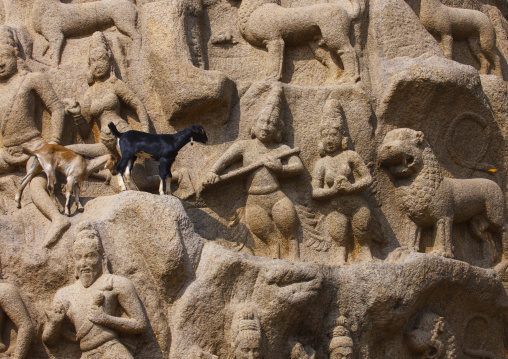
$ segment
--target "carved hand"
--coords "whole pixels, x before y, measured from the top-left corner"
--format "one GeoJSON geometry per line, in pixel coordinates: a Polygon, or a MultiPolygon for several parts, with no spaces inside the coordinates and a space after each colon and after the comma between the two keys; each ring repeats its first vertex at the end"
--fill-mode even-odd
{"type": "Polygon", "coordinates": [[[338,176],[335,180],[334,184],[334,188],[338,194],[340,192],[345,192],[347,185],[351,185],[350,184],[345,176],[338,176]]]}
{"type": "Polygon", "coordinates": [[[77,115],[81,114],[81,108],[79,102],[78,102],[73,99],[69,98],[66,98],[62,100],[62,104],[63,103],[65,108],[65,112],[72,115],[77,115]]]}
{"type": "Polygon", "coordinates": [[[62,303],[58,302],[56,302],[52,307],[52,308],[46,311],[46,315],[50,323],[54,324],[62,322],[65,316],[65,309],[62,303]]]}
{"type": "Polygon", "coordinates": [[[214,184],[219,181],[220,177],[219,175],[214,172],[211,171],[207,173],[204,183],[209,185],[214,184]]]}
{"type": "Polygon", "coordinates": [[[102,325],[106,325],[109,321],[108,320],[109,315],[105,313],[101,306],[99,307],[95,305],[92,305],[89,312],[88,319],[92,322],[96,324],[102,325]]]}
{"type": "Polygon", "coordinates": [[[281,159],[275,159],[271,157],[267,157],[264,161],[264,165],[269,169],[275,172],[282,172],[283,168],[283,166],[280,160],[281,159]]]}

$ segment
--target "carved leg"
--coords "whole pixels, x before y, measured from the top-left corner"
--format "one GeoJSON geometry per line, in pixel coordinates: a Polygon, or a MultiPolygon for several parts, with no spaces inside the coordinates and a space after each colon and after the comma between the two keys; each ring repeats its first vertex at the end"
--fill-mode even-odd
{"type": "Polygon", "coordinates": [[[360,80],[358,60],[357,57],[356,52],[352,46],[348,44],[341,50],[338,54],[344,66],[344,72],[342,76],[339,80],[342,83],[355,83],[360,80]]]}
{"type": "Polygon", "coordinates": [[[341,265],[346,264],[347,260],[347,252],[348,238],[349,221],[347,217],[343,214],[336,211],[329,214],[325,219],[325,223],[328,233],[334,242],[335,242],[332,248],[336,248],[331,252],[333,258],[332,259],[333,263],[341,265]]]}
{"type": "Polygon", "coordinates": [[[268,60],[269,62],[268,67],[269,73],[268,78],[277,81],[281,79],[282,75],[282,70],[284,54],[284,40],[280,39],[265,42],[268,53],[268,60]]]}
{"type": "Polygon", "coordinates": [[[421,227],[415,224],[411,219],[407,217],[406,220],[407,245],[408,250],[411,252],[417,252],[419,251],[421,232],[421,227]]]}
{"type": "Polygon", "coordinates": [[[314,54],[315,58],[328,69],[329,73],[329,82],[333,83],[340,77],[341,70],[339,66],[329,50],[319,45],[317,41],[312,41],[309,45],[314,54]]]}
{"type": "Polygon", "coordinates": [[[359,247],[357,258],[357,261],[362,263],[365,262],[369,262],[373,260],[371,249],[370,245],[372,240],[370,231],[371,229],[371,212],[367,206],[362,206],[353,214],[352,223],[352,227],[353,235],[359,247]]]}
{"type": "MultiPolygon", "coordinates": [[[[246,222],[250,231],[264,243],[266,244],[269,250],[269,256],[273,258],[280,258],[280,235],[268,213],[260,206],[247,203],[245,215],[246,222]]],[[[255,252],[255,256],[260,254],[255,252]]]]}
{"type": "Polygon", "coordinates": [[[489,73],[490,65],[489,61],[483,53],[482,49],[477,38],[468,38],[467,41],[470,49],[473,55],[480,64],[480,68],[479,73],[483,74],[487,74],[489,73]]]}
{"type": "Polygon", "coordinates": [[[275,203],[272,209],[272,215],[274,223],[281,233],[282,234],[281,251],[281,258],[296,261],[300,259],[299,250],[298,235],[297,237],[299,223],[297,214],[293,204],[290,199],[286,197],[275,203]]]}
{"type": "Polygon", "coordinates": [[[48,35],[48,40],[50,44],[51,50],[51,57],[52,62],[55,67],[58,67],[60,63],[62,49],[64,41],[64,35],[60,32],[54,31],[52,30],[48,35]]]}
{"type": "Polygon", "coordinates": [[[446,34],[442,34],[441,37],[440,45],[442,48],[446,57],[451,60],[453,60],[453,37],[450,35],[446,34]]]}
{"type": "Polygon", "coordinates": [[[437,221],[436,226],[435,242],[434,247],[433,253],[440,255],[447,258],[453,258],[452,228],[453,224],[453,218],[442,218],[437,221]]]}

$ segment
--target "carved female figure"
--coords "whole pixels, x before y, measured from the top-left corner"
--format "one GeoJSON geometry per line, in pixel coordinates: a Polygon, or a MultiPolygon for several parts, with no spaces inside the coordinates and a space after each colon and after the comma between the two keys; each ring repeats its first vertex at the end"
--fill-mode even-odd
{"type": "Polygon", "coordinates": [[[241,308],[234,316],[232,325],[233,337],[232,343],[234,354],[233,359],[263,359],[263,356],[261,348],[261,328],[259,320],[252,309],[248,308],[241,308]]]}
{"type": "Polygon", "coordinates": [[[232,145],[216,162],[208,174],[204,184],[209,185],[216,183],[221,179],[219,174],[232,164],[242,160],[244,168],[252,167],[247,176],[246,220],[250,231],[265,243],[270,249],[272,258],[282,258],[294,260],[299,259],[299,251],[297,235],[298,227],[298,217],[294,206],[290,199],[281,191],[278,178],[295,176],[303,172],[303,165],[299,157],[286,145],[280,143],[282,139],[283,123],[281,118],[281,99],[282,87],[277,83],[272,88],[264,107],[257,117],[256,121],[251,130],[252,139],[239,141],[232,145]]]}
{"type": "Polygon", "coordinates": [[[88,61],[89,65],[88,82],[90,86],[79,103],[70,99],[66,99],[66,111],[73,116],[81,136],[85,139],[90,133],[93,121],[98,121],[100,129],[100,142],[95,144],[79,144],[66,147],[80,154],[93,157],[109,153],[119,153],[117,146],[117,141],[107,126],[109,122],[113,122],[119,131],[124,132],[131,129],[126,120],[122,118],[120,112],[122,107],[125,103],[135,111],[142,125],[142,131],[149,132],[149,121],[147,112],[143,104],[124,82],[116,77],[113,70],[112,55],[106,39],[102,32],[95,32],[92,37],[88,61]]]}
{"type": "Polygon", "coordinates": [[[336,99],[328,99],[324,108],[324,115],[321,125],[321,141],[319,145],[322,158],[318,160],[314,169],[312,184],[312,197],[317,200],[328,201],[330,210],[325,219],[326,233],[330,236],[334,243],[331,248],[333,261],[340,264],[345,264],[347,260],[348,229],[351,224],[353,235],[359,246],[357,260],[362,261],[372,260],[371,250],[369,245],[371,221],[371,213],[361,193],[372,184],[373,180],[366,165],[360,156],[354,151],[348,150],[348,138],[340,104],[336,99]]]}

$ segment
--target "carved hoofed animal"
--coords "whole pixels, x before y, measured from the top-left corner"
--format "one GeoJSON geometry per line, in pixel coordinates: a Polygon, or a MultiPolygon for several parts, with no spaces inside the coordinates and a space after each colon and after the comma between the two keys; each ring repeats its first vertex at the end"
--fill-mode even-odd
{"type": "Polygon", "coordinates": [[[425,28],[432,34],[440,37],[440,44],[447,58],[452,59],[453,55],[453,39],[467,39],[470,48],[473,54],[480,63],[481,67],[480,72],[485,74],[489,73],[489,63],[493,66],[497,75],[501,76],[501,61],[496,48],[496,36],[495,31],[487,15],[479,11],[468,9],[463,9],[455,8],[444,5],[438,0],[421,0],[420,15],[420,19],[425,28]]]}
{"type": "Polygon", "coordinates": [[[149,158],[159,162],[159,168],[160,182],[159,193],[162,195],[170,192],[171,166],[175,160],[179,150],[190,141],[192,146],[194,140],[201,143],[206,143],[208,139],[204,129],[199,125],[194,125],[186,129],[175,134],[152,134],[133,130],[120,133],[112,122],[108,126],[113,134],[117,137],[122,157],[116,168],[117,171],[120,175],[122,190],[127,190],[123,176],[124,172],[127,179],[130,189],[137,189],[130,175],[134,162],[138,156],[149,158]]]}
{"type": "Polygon", "coordinates": [[[62,48],[65,38],[87,35],[91,34],[96,31],[112,26],[116,26],[119,31],[128,36],[133,40],[133,48],[139,50],[141,43],[141,36],[136,29],[137,9],[132,0],[104,0],[85,3],[73,4],[69,4],[61,3],[60,0],[35,0],[33,7],[33,15],[32,20],[35,31],[40,34],[48,41],[51,48],[51,54],[52,60],[55,66],[59,66],[62,48]]]}
{"type": "Polygon", "coordinates": [[[447,257],[453,257],[452,231],[453,223],[464,222],[468,221],[472,234],[478,238],[485,239],[486,231],[495,232],[503,231],[503,248],[506,241],[504,196],[500,187],[493,181],[486,179],[455,179],[443,177],[438,161],[429,145],[425,140],[422,132],[405,128],[390,131],[385,137],[383,142],[378,151],[378,158],[382,166],[390,172],[394,182],[400,193],[402,210],[408,217],[408,249],[412,251],[418,251],[421,232],[421,228],[430,227],[435,227],[435,239],[434,252],[447,257]]]}
{"type": "MultiPolygon", "coordinates": [[[[361,11],[359,0],[351,0],[351,10],[336,2],[325,3],[293,8],[283,8],[278,0],[243,0],[238,12],[240,32],[247,42],[255,46],[265,47],[268,52],[270,78],[277,80],[281,79],[285,43],[301,44],[314,42],[316,38],[321,38],[319,45],[328,49],[335,55],[339,57],[344,67],[344,73],[341,77],[341,81],[355,82],[359,80],[359,69],[357,55],[351,44],[349,37],[351,21],[359,16],[361,11]]],[[[320,61],[334,73],[338,74],[338,69],[333,61],[321,53],[325,50],[317,48],[315,52],[316,58],[320,61]]]]}
{"type": "Polygon", "coordinates": [[[79,200],[79,185],[85,181],[89,175],[99,169],[103,168],[108,169],[113,173],[116,162],[115,156],[111,154],[104,155],[90,159],[88,159],[60,145],[48,144],[32,153],[36,157],[25,177],[21,180],[20,187],[16,195],[15,199],[18,208],[21,208],[20,200],[25,186],[38,174],[44,171],[47,177],[47,189],[54,200],[54,189],[56,182],[56,169],[65,175],[67,179],[66,188],[66,195],[65,214],[70,217],[70,211],[71,203],[70,199],[73,192],[75,196],[75,201],[78,211],[82,212],[84,209],[79,200]]]}

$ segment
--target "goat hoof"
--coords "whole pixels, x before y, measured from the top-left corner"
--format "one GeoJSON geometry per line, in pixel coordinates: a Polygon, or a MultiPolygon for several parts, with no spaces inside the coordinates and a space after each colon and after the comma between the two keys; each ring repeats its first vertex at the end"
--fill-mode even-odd
{"type": "Polygon", "coordinates": [[[83,213],[84,212],[84,208],[78,208],[78,210],[77,208],[78,212],[83,213]]]}

